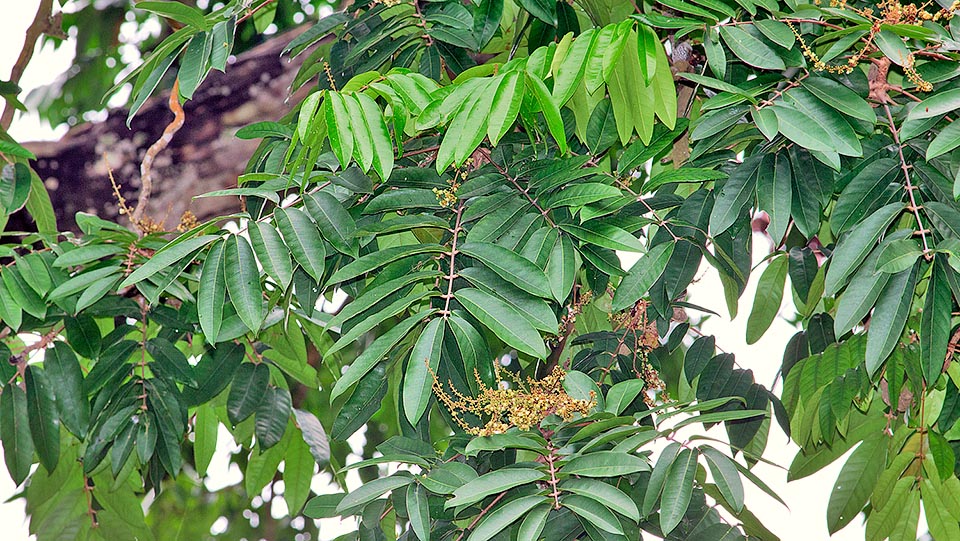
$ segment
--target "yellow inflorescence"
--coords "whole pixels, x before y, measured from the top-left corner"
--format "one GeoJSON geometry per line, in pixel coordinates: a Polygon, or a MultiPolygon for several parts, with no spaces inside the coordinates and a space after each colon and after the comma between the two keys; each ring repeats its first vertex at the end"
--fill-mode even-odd
{"type": "MultiPolygon", "coordinates": [[[[873,21],[869,35],[865,39],[866,46],[852,55],[844,64],[830,65],[822,61],[803,39],[801,35],[790,21],[786,21],[798,40],[803,54],[813,65],[814,70],[838,74],[848,74],[858,65],[869,50],[875,36],[881,29],[881,24],[900,25],[922,25],[923,21],[943,21],[951,19],[960,6],[960,0],[956,0],[948,7],[931,13],[924,8],[928,5],[901,4],[900,0],[881,0],[877,5],[880,14],[875,16],[872,8],[859,9],[849,6],[845,0],[829,0],[829,7],[839,9],[847,9],[863,17],[873,21]]],[[[932,84],[924,80],[914,68],[914,56],[912,52],[902,62],[904,72],[908,79],[921,91],[928,92],[932,90],[932,84]]],[[[821,5],[821,0],[814,0],[815,5],[821,5]]]]}
{"type": "Polygon", "coordinates": [[[468,172],[468,166],[472,164],[472,158],[468,158],[465,163],[463,168],[456,173],[453,178],[448,181],[449,188],[433,188],[432,190],[437,198],[439,204],[444,208],[453,208],[457,201],[457,192],[462,182],[466,179],[468,172]]]}
{"type": "MultiPolygon", "coordinates": [[[[478,436],[486,436],[502,433],[514,426],[524,431],[539,425],[547,416],[554,414],[566,420],[571,420],[575,414],[586,415],[596,406],[596,398],[591,390],[590,400],[576,399],[568,395],[561,385],[566,374],[558,365],[549,375],[538,381],[528,378],[525,385],[517,379],[511,382],[515,388],[489,388],[481,380],[475,369],[475,375],[480,391],[477,397],[466,396],[451,385],[451,390],[455,397],[451,397],[435,376],[433,388],[440,401],[449,409],[454,419],[467,433],[478,436]],[[482,427],[473,427],[460,417],[466,411],[488,421],[482,427]]],[[[494,365],[495,376],[500,382],[500,373],[498,367],[494,365]]]]}

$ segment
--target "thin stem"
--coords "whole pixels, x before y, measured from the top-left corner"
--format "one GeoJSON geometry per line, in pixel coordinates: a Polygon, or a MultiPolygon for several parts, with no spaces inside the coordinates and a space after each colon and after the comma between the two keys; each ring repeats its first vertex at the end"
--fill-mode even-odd
{"type": "Polygon", "coordinates": [[[549,494],[554,500],[554,508],[558,510],[562,507],[559,499],[560,493],[558,487],[557,469],[554,463],[558,460],[555,454],[556,449],[548,439],[547,446],[548,454],[543,457],[547,461],[549,470],[550,478],[547,482],[551,487],[553,491],[549,494]]]}
{"type": "Polygon", "coordinates": [[[160,138],[151,145],[145,154],[141,164],[141,186],[136,206],[130,219],[142,237],[146,232],[143,223],[143,216],[152,192],[152,165],[156,156],[168,146],[174,136],[184,124],[185,120],[184,112],[179,100],[179,78],[174,83],[170,93],[168,108],[174,113],[174,118],[165,128],[160,138]]]}
{"type": "Polygon", "coordinates": [[[912,184],[909,170],[910,168],[905,159],[903,151],[903,147],[889,107],[886,103],[883,103],[883,107],[886,114],[889,128],[895,143],[897,146],[901,168],[905,177],[906,189],[910,202],[910,209],[915,217],[923,248],[923,257],[928,261],[932,260],[933,256],[928,243],[927,234],[930,231],[925,228],[919,211],[922,207],[917,204],[916,198],[914,192],[917,188],[912,184]]]}
{"type": "Polygon", "coordinates": [[[521,188],[516,178],[509,175],[508,171],[493,160],[489,150],[483,149],[481,150],[486,157],[488,162],[494,166],[504,177],[508,179],[519,192],[523,194],[523,195],[533,207],[537,209],[546,221],[551,227],[556,228],[556,224],[552,221],[548,214],[548,211],[541,206],[536,199],[529,195],[529,190],[521,188]]]}
{"type": "Polygon", "coordinates": [[[465,536],[467,531],[473,529],[479,522],[490,510],[496,504],[506,495],[506,491],[499,494],[490,504],[485,507],[481,511],[465,530],[461,532],[456,541],[461,541],[465,536]]]}
{"type": "Polygon", "coordinates": [[[781,89],[777,89],[770,98],[760,102],[757,108],[773,105],[773,101],[783,95],[787,91],[800,85],[801,81],[809,76],[809,72],[805,72],[803,75],[792,81],[781,89]]]}
{"type": "Polygon", "coordinates": [[[444,300],[444,309],[440,312],[445,320],[449,318],[450,313],[450,302],[453,297],[453,283],[457,276],[455,268],[455,259],[457,252],[457,246],[459,238],[459,234],[462,230],[461,223],[461,219],[465,204],[461,200],[458,204],[455,214],[455,225],[452,231],[452,242],[451,249],[449,253],[449,267],[448,274],[444,277],[447,281],[447,293],[441,296],[444,300]]]}
{"type": "Polygon", "coordinates": [[[249,9],[247,11],[244,15],[237,20],[237,24],[241,23],[246,20],[252,16],[258,11],[267,6],[276,0],[266,0],[255,8],[249,9]]]}
{"type": "MultiPolygon", "coordinates": [[[[38,38],[46,32],[57,29],[52,18],[53,0],[41,0],[34,19],[27,29],[23,46],[9,77],[9,83],[18,84],[33,55],[38,38]]],[[[4,130],[9,128],[16,110],[11,103],[7,103],[0,118],[0,127],[4,130]]]]}

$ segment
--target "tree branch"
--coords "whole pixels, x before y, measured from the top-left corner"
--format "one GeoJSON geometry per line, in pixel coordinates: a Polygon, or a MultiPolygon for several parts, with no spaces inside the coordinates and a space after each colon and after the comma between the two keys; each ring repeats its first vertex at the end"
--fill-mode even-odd
{"type": "Polygon", "coordinates": [[[170,93],[169,108],[175,115],[173,120],[168,124],[160,138],[150,146],[145,154],[140,168],[141,174],[141,185],[136,206],[131,216],[131,220],[142,236],[146,232],[143,226],[143,216],[151,195],[153,186],[152,179],[152,165],[156,156],[167,147],[173,137],[183,125],[185,120],[184,112],[179,100],[179,78],[174,83],[170,93]]]}
{"type": "MultiPolygon", "coordinates": [[[[35,18],[26,31],[24,44],[17,60],[11,71],[9,81],[17,85],[33,55],[37,40],[40,36],[50,30],[52,23],[52,14],[53,0],[41,0],[35,18]]],[[[4,106],[2,117],[0,117],[0,126],[4,130],[9,129],[15,110],[9,103],[4,106]]]]}

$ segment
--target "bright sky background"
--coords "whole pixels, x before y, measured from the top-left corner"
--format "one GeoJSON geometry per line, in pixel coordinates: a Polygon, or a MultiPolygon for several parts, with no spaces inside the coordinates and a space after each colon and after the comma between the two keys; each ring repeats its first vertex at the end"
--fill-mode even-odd
{"type": "MultiPolygon", "coordinates": [[[[797,450],[781,431],[777,423],[773,421],[765,457],[785,468],[779,469],[761,463],[753,470],[788,502],[790,508],[786,509],[746,481],[748,507],[763,520],[766,526],[784,541],[803,541],[822,539],[841,541],[862,541],[864,529],[859,519],[830,539],[826,530],[826,507],[832,487],[843,460],[839,460],[812,477],[786,484],[786,469],[797,450]]],[[[773,382],[780,365],[784,346],[796,329],[783,318],[777,318],[772,327],[757,344],[748,347],[745,342],[745,324],[755,292],[756,280],[763,268],[757,268],[741,301],[740,316],[732,322],[714,317],[703,326],[703,332],[716,335],[718,346],[725,351],[736,353],[739,366],[753,370],[759,383],[768,386],[773,382]]],[[[38,0],[6,0],[0,23],[0,79],[6,79],[21,49],[25,31],[34,16],[38,0]]],[[[69,66],[73,53],[73,45],[65,44],[57,53],[48,47],[36,54],[21,82],[24,91],[52,81],[69,66]]],[[[17,492],[4,467],[0,465],[0,522],[3,526],[3,538],[7,541],[26,541],[28,536],[22,499],[2,504],[17,492]]],[[[726,315],[721,285],[715,272],[708,272],[704,266],[691,290],[691,301],[726,315]]],[[[35,118],[17,117],[10,131],[20,142],[59,138],[64,130],[53,130],[35,118]]],[[[211,489],[239,482],[239,471],[229,471],[226,464],[230,446],[224,444],[210,468],[211,474],[206,486],[211,489]]],[[[769,243],[757,235],[754,246],[756,259],[761,259],[769,249],[769,243]]],[[[787,292],[782,314],[792,315],[793,307],[787,292]]],[[[319,475],[312,486],[321,490],[322,482],[319,475]]],[[[220,442],[230,437],[221,426],[220,442]]]]}

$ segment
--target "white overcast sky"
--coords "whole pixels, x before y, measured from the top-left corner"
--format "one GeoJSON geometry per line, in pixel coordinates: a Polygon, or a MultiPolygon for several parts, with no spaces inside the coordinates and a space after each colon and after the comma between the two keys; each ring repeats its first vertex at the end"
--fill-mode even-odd
{"type": "MultiPolygon", "coordinates": [[[[842,460],[807,479],[787,484],[785,469],[796,452],[796,447],[790,443],[774,421],[765,457],[785,468],[779,469],[761,464],[754,470],[787,501],[791,509],[786,509],[756,489],[751,491],[749,481],[746,503],[782,541],[807,541],[811,539],[828,539],[826,528],[826,506],[842,460]]],[[[716,335],[718,344],[724,351],[736,353],[739,366],[753,370],[759,383],[769,387],[778,370],[784,345],[796,329],[782,318],[777,319],[761,341],[751,346],[745,344],[745,322],[751,306],[757,277],[762,269],[756,269],[750,284],[741,301],[740,316],[731,323],[720,317],[706,322],[703,331],[716,335]]],[[[0,25],[0,79],[6,79],[22,46],[25,31],[33,17],[39,0],[5,0],[0,25]]],[[[37,52],[21,82],[25,91],[50,82],[68,66],[73,54],[73,45],[67,44],[55,53],[49,48],[37,52]]],[[[0,466],[0,522],[3,526],[3,538],[7,541],[26,541],[28,537],[22,500],[2,504],[17,492],[4,467],[0,466]]],[[[691,302],[710,308],[722,314],[726,313],[719,278],[704,267],[691,291],[691,302]]],[[[17,117],[10,132],[21,142],[57,138],[64,132],[63,128],[55,131],[34,118],[17,117]]],[[[830,539],[838,541],[862,541],[863,527],[857,518],[852,524],[830,539]]],[[[763,238],[756,238],[755,252],[761,259],[769,245],[763,238]]],[[[783,313],[789,315],[792,307],[787,293],[783,313]]],[[[225,468],[219,468],[225,477],[234,477],[228,482],[236,482],[234,475],[228,475],[225,468]]]]}

